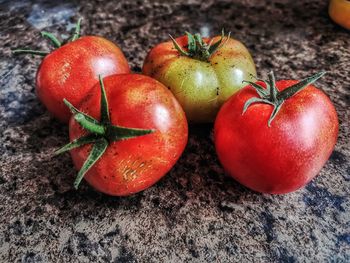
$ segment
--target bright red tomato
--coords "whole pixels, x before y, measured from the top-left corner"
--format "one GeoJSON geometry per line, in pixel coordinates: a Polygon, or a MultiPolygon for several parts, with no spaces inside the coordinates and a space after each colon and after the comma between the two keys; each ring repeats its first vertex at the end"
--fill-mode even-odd
{"type": "MultiPolygon", "coordinates": [[[[82,170],[86,169],[86,160],[92,160],[90,155],[94,147],[98,149],[92,155],[98,156],[98,151],[105,147],[95,164],[90,167],[84,177],[89,184],[99,191],[110,195],[121,196],[129,195],[143,190],[154,184],[168,172],[176,162],[182,153],[187,142],[188,132],[186,117],[180,105],[170,91],[158,81],[146,76],[133,74],[107,76],[103,81],[109,106],[109,121],[103,120],[101,113],[104,111],[102,106],[100,86],[96,85],[78,107],[80,111],[98,120],[102,129],[89,127],[89,131],[81,126],[83,117],[76,114],[72,117],[69,126],[70,138],[73,143],[81,137],[93,135],[92,140],[96,139],[93,146],[89,144],[73,149],[71,155],[76,168],[80,170],[82,176],[82,170]],[[90,132],[95,130],[95,134],[90,132]]],[[[80,181],[77,179],[75,184],[76,188],[80,181]]]]}
{"type": "MultiPolygon", "coordinates": [[[[256,88],[255,90],[251,84],[241,90],[227,101],[220,110],[215,123],[215,144],[219,159],[226,171],[236,180],[247,187],[259,192],[277,194],[287,193],[298,189],[306,184],[317,175],[329,157],[336,143],[338,131],[338,118],[334,107],[328,97],[320,90],[310,84],[323,75],[322,72],[300,82],[293,80],[284,80],[276,82],[277,90],[273,88],[266,90],[267,82],[252,83],[256,88]]],[[[274,77],[270,74],[270,87],[274,82],[274,77]]]]}
{"type": "Polygon", "coordinates": [[[50,53],[46,52],[26,50],[15,50],[14,53],[26,53],[40,55],[45,55],[45,56],[37,72],[36,81],[36,91],[37,95],[41,101],[54,116],[61,121],[67,123],[71,115],[67,107],[64,105],[63,100],[65,98],[76,106],[87,93],[98,81],[98,75],[106,76],[114,74],[131,73],[126,59],[119,47],[104,38],[95,36],[87,36],[79,38],[80,20],[73,41],[63,45],[51,34],[46,32],[42,32],[43,36],[48,38],[53,41],[57,49],[50,53]]]}
{"type": "Polygon", "coordinates": [[[65,45],[46,56],[43,60],[37,73],[36,82],[36,89],[38,97],[51,113],[57,118],[63,122],[68,122],[71,115],[68,109],[64,105],[63,101],[64,97],[76,106],[87,93],[98,81],[98,75],[108,76],[113,74],[130,73],[128,63],[121,50],[113,43],[101,37],[91,36],[86,36],[65,45]]]}

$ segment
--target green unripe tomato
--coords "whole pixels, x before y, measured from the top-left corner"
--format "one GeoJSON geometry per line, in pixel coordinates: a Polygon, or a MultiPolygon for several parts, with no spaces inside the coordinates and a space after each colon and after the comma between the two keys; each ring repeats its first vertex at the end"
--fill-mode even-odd
{"type": "Polygon", "coordinates": [[[240,42],[229,37],[219,36],[212,38],[201,38],[199,34],[193,35],[187,33],[187,35],[157,45],[150,51],[145,60],[143,67],[143,73],[156,79],[165,85],[170,89],[182,106],[186,114],[188,121],[198,123],[213,122],[220,107],[229,97],[245,85],[242,81],[255,81],[256,71],[254,62],[247,48],[240,42]]]}

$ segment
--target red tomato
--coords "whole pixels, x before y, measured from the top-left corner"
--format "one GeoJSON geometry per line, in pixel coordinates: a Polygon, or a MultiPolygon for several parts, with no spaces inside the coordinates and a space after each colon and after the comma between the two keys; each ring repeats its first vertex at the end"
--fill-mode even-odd
{"type": "Polygon", "coordinates": [[[93,36],[86,36],[62,46],[45,57],[42,62],[37,73],[36,82],[36,91],[39,98],[49,111],[57,118],[63,122],[68,122],[71,114],[68,108],[64,105],[63,100],[65,98],[76,106],[87,93],[98,81],[98,75],[108,76],[114,74],[129,73],[130,71],[127,61],[120,49],[113,43],[101,37],[93,36]]]}
{"type": "MultiPolygon", "coordinates": [[[[227,101],[220,110],[215,123],[214,133],[216,150],[220,161],[227,172],[236,180],[247,187],[259,192],[277,194],[287,193],[298,189],[306,184],[317,175],[329,157],[336,143],[338,131],[338,118],[334,107],[328,97],[320,90],[310,84],[324,74],[320,73],[315,75],[300,82],[293,80],[283,80],[276,83],[278,90],[274,89],[276,100],[270,98],[272,89],[262,91],[258,86],[258,91],[250,85],[245,87],[227,101]],[[247,109],[244,113],[243,108],[247,109]]],[[[266,88],[268,82],[257,82],[257,84],[266,88]]],[[[270,75],[270,87],[275,78],[270,75]]]]}
{"type": "Polygon", "coordinates": [[[38,70],[36,78],[36,91],[39,98],[49,111],[57,118],[63,122],[68,122],[71,115],[70,110],[63,104],[63,99],[67,99],[71,103],[76,106],[87,93],[98,81],[98,75],[106,76],[116,74],[130,73],[128,63],[119,47],[104,38],[95,36],[87,36],[79,38],[80,24],[82,19],[79,19],[76,25],[74,34],[70,40],[64,46],[53,34],[46,32],[41,32],[42,36],[49,39],[56,48],[53,52],[39,51],[27,49],[19,49],[12,51],[16,54],[28,54],[45,56],[38,70]]]}
{"type": "MultiPolygon", "coordinates": [[[[176,162],[182,153],[187,142],[188,132],[186,117],[180,105],[170,91],[158,81],[146,76],[133,74],[107,76],[103,81],[109,106],[110,125],[132,128],[145,129],[146,133],[140,134],[131,139],[124,131],[118,136],[110,137],[109,124],[104,124],[104,134],[96,137],[106,138],[109,143],[102,156],[87,172],[84,177],[90,185],[99,191],[110,195],[121,196],[129,195],[143,190],[154,184],[168,172],[176,162]],[[152,129],[152,133],[146,132],[152,129]]],[[[99,85],[96,85],[82,102],[78,109],[97,120],[101,120],[101,93],[99,85]]],[[[92,149],[91,143],[71,150],[71,155],[76,168],[81,170],[92,149]]],[[[89,134],[77,121],[78,117],[75,115],[71,118],[69,128],[71,142],[89,134]]],[[[129,131],[132,138],[134,133],[129,131]]]]}

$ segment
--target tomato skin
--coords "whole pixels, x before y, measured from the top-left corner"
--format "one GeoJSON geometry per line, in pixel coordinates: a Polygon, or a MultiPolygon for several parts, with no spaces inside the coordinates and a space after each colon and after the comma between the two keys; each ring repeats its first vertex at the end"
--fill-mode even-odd
{"type": "MultiPolygon", "coordinates": [[[[269,127],[267,123],[273,109],[271,105],[258,103],[252,104],[242,116],[242,112],[245,102],[250,98],[258,96],[256,92],[250,85],[244,88],[229,99],[223,106],[217,116],[214,129],[214,134],[216,150],[220,161],[226,171],[236,180],[250,189],[263,193],[280,194],[295,191],[306,184],[317,175],[328,159],[334,148],[337,139],[338,129],[338,119],[334,106],[326,95],[314,86],[310,85],[303,90],[286,100],[269,127]]],[[[277,88],[281,90],[298,82],[293,80],[276,82],[277,88]]],[[[266,86],[261,81],[257,83],[266,86]]]]}
{"type": "MultiPolygon", "coordinates": [[[[187,143],[188,129],[185,115],[181,107],[173,95],[159,82],[146,76],[134,74],[125,74],[121,75],[113,75],[103,79],[109,105],[111,124],[127,127],[146,129],[155,129],[154,133],[130,139],[110,143],[105,153],[87,173],[84,178],[92,186],[98,191],[115,196],[126,196],[143,190],[154,184],[168,172],[176,162],[182,153],[187,143]]],[[[100,119],[100,87],[98,83],[82,101],[79,109],[96,119],[100,119]]],[[[86,145],[70,151],[76,170],[80,169],[90,153],[91,145],[86,145]]],[[[71,141],[85,135],[86,131],[71,117],[69,128],[71,141]]]]}
{"type": "MultiPolygon", "coordinates": [[[[171,41],[165,42],[157,45],[150,51],[145,60],[142,71],[146,75],[153,77],[161,82],[171,90],[186,112],[187,119],[191,122],[203,123],[208,122],[213,122],[218,111],[222,104],[235,92],[244,86],[242,80],[249,80],[253,81],[252,75],[256,75],[255,65],[250,54],[244,45],[239,41],[229,38],[225,44],[221,47],[209,58],[209,62],[206,62],[180,55],[171,41]]],[[[183,36],[176,39],[177,43],[182,47],[186,48],[188,41],[187,36],[183,36]]],[[[218,36],[213,38],[203,38],[205,43],[215,43],[221,38],[218,36]]]]}
{"type": "Polygon", "coordinates": [[[65,98],[70,101],[73,105],[77,105],[87,93],[98,81],[98,74],[105,76],[115,74],[130,73],[128,63],[121,50],[113,43],[101,37],[93,36],[84,36],[59,48],[48,55],[43,60],[36,75],[36,91],[37,95],[41,101],[46,107],[56,118],[65,123],[69,121],[71,114],[68,108],[64,105],[63,100],[65,98]]]}
{"type": "Polygon", "coordinates": [[[349,30],[350,30],[350,1],[348,0],[330,0],[329,8],[328,12],[333,21],[345,28],[349,30]]]}

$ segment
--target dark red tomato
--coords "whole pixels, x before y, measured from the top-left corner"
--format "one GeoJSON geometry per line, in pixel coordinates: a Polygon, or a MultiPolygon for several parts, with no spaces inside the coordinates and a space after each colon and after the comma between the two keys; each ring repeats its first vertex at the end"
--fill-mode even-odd
{"type": "MultiPolygon", "coordinates": [[[[335,109],[330,100],[323,92],[310,84],[325,73],[320,73],[299,82],[294,80],[283,80],[276,83],[277,89],[265,89],[268,82],[258,82],[254,84],[255,90],[251,84],[241,90],[227,101],[220,110],[215,123],[215,145],[219,159],[226,171],[236,180],[247,187],[259,192],[277,194],[287,193],[298,189],[306,184],[317,175],[329,157],[336,143],[338,131],[338,119],[335,109]]],[[[270,74],[270,87],[274,82],[274,77],[270,74]]]]}
{"type": "Polygon", "coordinates": [[[87,93],[98,81],[98,75],[106,76],[116,74],[129,73],[130,71],[127,61],[122,52],[115,44],[101,37],[93,36],[85,36],[62,46],[46,56],[43,60],[37,73],[36,82],[36,91],[39,98],[49,111],[57,118],[63,122],[68,122],[71,114],[68,108],[64,105],[63,100],[65,98],[76,106],[87,93]]]}
{"type": "MultiPolygon", "coordinates": [[[[136,74],[125,74],[106,77],[103,81],[108,102],[109,122],[103,121],[101,116],[102,108],[100,85],[96,85],[78,107],[80,111],[91,116],[103,124],[102,135],[96,134],[100,139],[108,141],[108,145],[100,158],[85,174],[86,181],[97,190],[110,195],[121,196],[129,195],[143,190],[154,184],[168,172],[176,162],[182,153],[187,142],[188,130],[186,118],[183,110],[171,92],[159,82],[149,77],[136,74]],[[113,135],[112,125],[119,127],[120,131],[113,135]],[[130,128],[132,130],[126,130],[122,127],[130,128]]],[[[92,145],[88,144],[71,150],[71,155],[76,168],[81,171],[85,169],[83,164],[88,160],[92,150],[92,145]]],[[[71,118],[69,128],[71,141],[84,137],[90,132],[83,128],[77,121],[81,122],[81,118],[75,115],[71,118]]],[[[76,186],[80,183],[76,181],[76,186]]]]}

